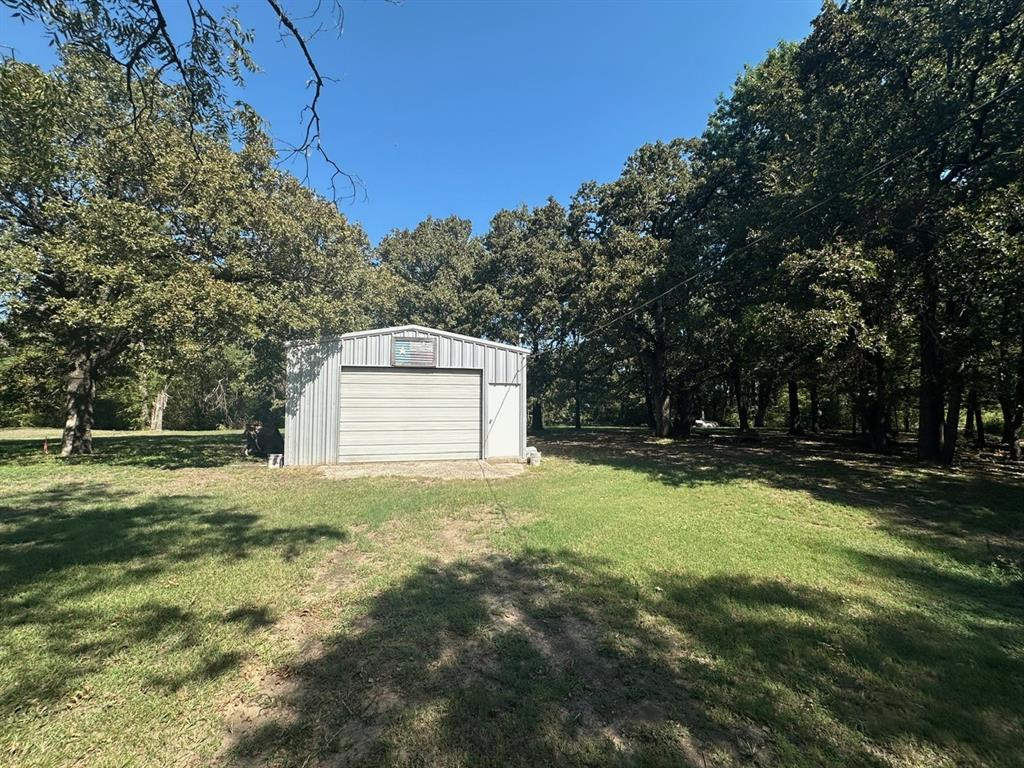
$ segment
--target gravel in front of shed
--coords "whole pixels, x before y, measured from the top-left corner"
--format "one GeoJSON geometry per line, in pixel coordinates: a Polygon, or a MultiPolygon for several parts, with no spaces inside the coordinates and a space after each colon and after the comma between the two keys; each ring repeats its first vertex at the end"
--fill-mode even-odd
{"type": "Polygon", "coordinates": [[[380,477],[391,476],[443,480],[483,480],[506,479],[522,474],[527,466],[523,463],[514,461],[506,462],[488,462],[480,460],[456,460],[454,461],[430,461],[357,463],[329,465],[322,467],[323,476],[333,479],[347,479],[365,477],[380,477]]]}

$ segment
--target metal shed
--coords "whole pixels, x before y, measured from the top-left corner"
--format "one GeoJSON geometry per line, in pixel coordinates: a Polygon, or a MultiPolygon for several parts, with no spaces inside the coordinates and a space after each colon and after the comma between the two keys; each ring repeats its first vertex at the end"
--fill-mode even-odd
{"type": "Polygon", "coordinates": [[[524,458],[526,449],[526,365],[529,349],[415,325],[354,332],[316,341],[291,342],[287,348],[287,385],[285,427],[285,462],[290,465],[441,459],[524,458]]]}

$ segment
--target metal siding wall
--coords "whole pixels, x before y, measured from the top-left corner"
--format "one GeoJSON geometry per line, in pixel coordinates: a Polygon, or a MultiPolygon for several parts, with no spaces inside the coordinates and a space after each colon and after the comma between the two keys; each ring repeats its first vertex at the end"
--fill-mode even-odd
{"type": "Polygon", "coordinates": [[[325,342],[296,344],[288,350],[288,374],[285,421],[285,462],[291,466],[337,462],[339,412],[341,345],[339,340],[325,342]]]}
{"type": "Polygon", "coordinates": [[[496,383],[519,384],[525,375],[525,369],[520,370],[525,362],[525,356],[514,351],[488,347],[486,351],[487,357],[487,367],[491,372],[490,383],[496,383]]]}
{"type": "MultiPolygon", "coordinates": [[[[483,370],[485,383],[517,383],[525,374],[525,370],[517,374],[517,369],[522,365],[524,355],[513,350],[501,349],[484,344],[415,330],[410,330],[396,335],[413,338],[435,338],[437,345],[437,368],[447,368],[483,370]]],[[[391,345],[396,334],[388,333],[362,335],[342,340],[341,365],[348,367],[391,367],[391,345]]]]}
{"type": "MultiPolygon", "coordinates": [[[[520,395],[520,409],[521,429],[520,434],[521,438],[520,443],[520,458],[525,459],[526,455],[527,431],[528,427],[527,420],[527,404],[528,400],[527,385],[526,368],[524,367],[521,373],[520,395]]],[[[525,363],[526,357],[522,362],[525,363]]]]}

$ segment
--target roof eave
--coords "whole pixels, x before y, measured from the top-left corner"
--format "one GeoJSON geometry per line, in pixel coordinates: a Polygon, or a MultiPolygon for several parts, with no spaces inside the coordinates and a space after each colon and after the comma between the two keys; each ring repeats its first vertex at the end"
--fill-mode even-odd
{"type": "Polygon", "coordinates": [[[286,342],[286,348],[295,345],[337,340],[344,340],[376,335],[400,333],[407,331],[417,331],[485,345],[526,355],[532,354],[531,350],[518,346],[438,329],[416,324],[405,324],[405,325],[356,331],[340,335],[310,340],[297,340],[286,342]]]}

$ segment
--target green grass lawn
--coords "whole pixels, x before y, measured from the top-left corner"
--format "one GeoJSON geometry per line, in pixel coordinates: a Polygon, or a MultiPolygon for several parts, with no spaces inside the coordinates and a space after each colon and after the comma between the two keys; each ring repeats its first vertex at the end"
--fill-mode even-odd
{"type": "Polygon", "coordinates": [[[623,430],[553,431],[539,441],[545,463],[519,477],[491,482],[324,478],[314,469],[271,470],[238,458],[238,435],[221,433],[99,434],[95,456],[67,461],[41,454],[41,441],[55,431],[0,431],[0,765],[537,765],[1024,766],[1024,596],[1020,569],[1024,528],[1024,477],[1004,466],[975,464],[950,473],[924,468],[901,456],[873,457],[825,438],[795,442],[779,435],[749,446],[722,435],[674,443],[623,430]]]}

